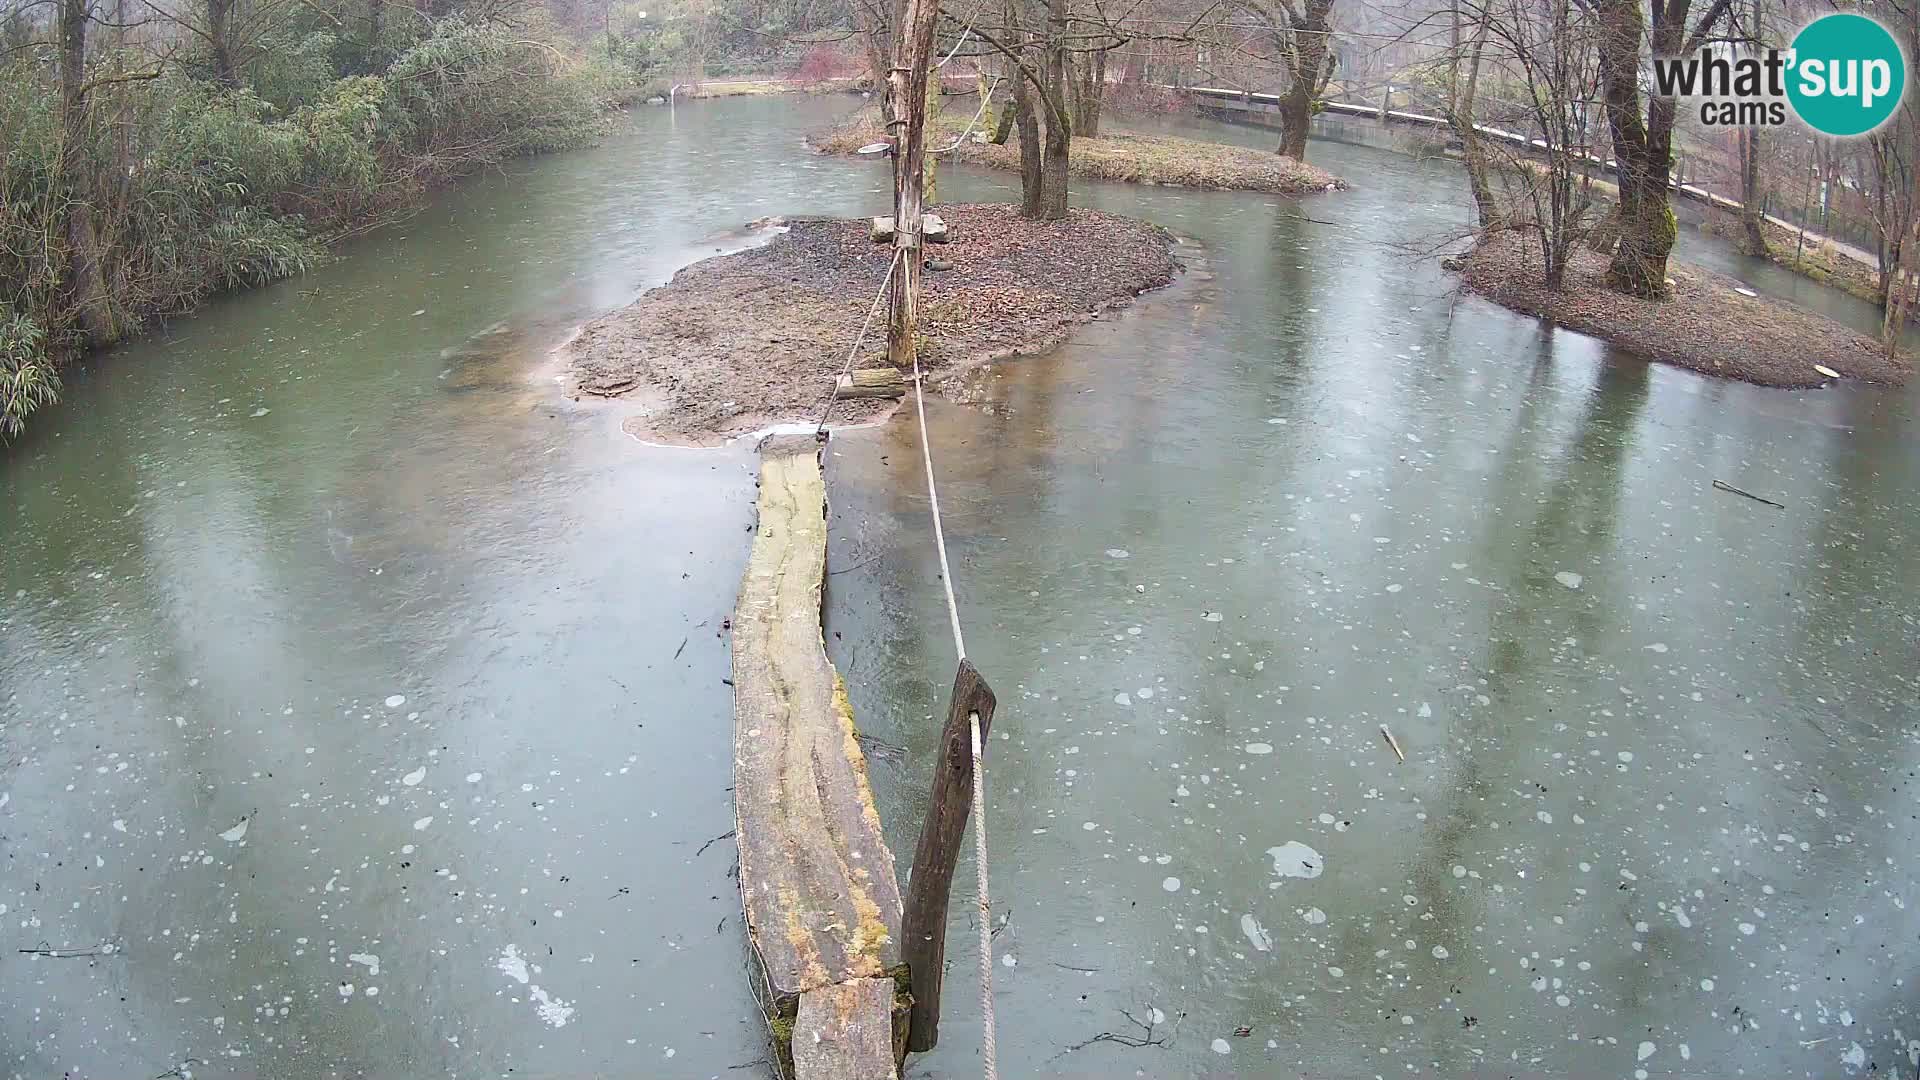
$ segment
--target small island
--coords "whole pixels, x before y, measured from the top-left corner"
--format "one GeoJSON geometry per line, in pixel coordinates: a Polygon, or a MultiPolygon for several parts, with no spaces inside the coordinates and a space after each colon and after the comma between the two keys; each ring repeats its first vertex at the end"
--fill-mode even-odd
{"type": "MultiPolygon", "coordinates": [[[[628,306],[588,323],[565,349],[571,395],[628,398],[644,405],[627,427],[636,436],[662,442],[707,443],[780,423],[817,420],[886,274],[893,248],[872,242],[869,220],[815,218],[768,224],[781,232],[765,245],[696,262],[628,306]]],[[[920,302],[920,360],[940,380],[987,361],[1052,349],[1078,324],[1173,281],[1179,269],[1170,232],[1134,219],[1078,207],[1058,221],[1025,218],[1012,205],[957,203],[935,208],[948,225],[950,242],[929,246],[920,302]]],[[[870,326],[852,365],[857,370],[886,366],[885,311],[870,326]]],[[[890,410],[895,402],[878,398],[839,401],[832,410],[835,424],[872,419],[890,410]]]]}
{"type": "MultiPolygon", "coordinates": [[[[1345,189],[1345,180],[1308,163],[1270,151],[1171,136],[1110,132],[1092,136],[1073,135],[1067,173],[1077,178],[1217,190],[1238,190],[1297,195],[1345,189]]],[[[971,111],[965,117],[943,109],[929,115],[930,142],[937,147],[953,147],[941,159],[1017,172],[1021,169],[1021,154],[1015,138],[996,143],[978,124],[968,131],[971,111]]],[[[809,144],[822,153],[847,154],[886,138],[878,109],[872,106],[857,110],[837,124],[809,137],[809,144]]]]}
{"type": "Polygon", "coordinates": [[[1785,301],[1760,296],[1725,275],[1675,260],[1667,264],[1668,296],[1655,300],[1632,297],[1607,286],[1608,257],[1580,247],[1573,250],[1560,291],[1548,290],[1538,241],[1515,230],[1486,233],[1454,266],[1466,288],[1504,306],[1595,337],[1649,359],[1715,376],[1776,388],[1814,388],[1833,380],[1818,370],[1822,366],[1846,378],[1891,385],[1903,383],[1912,371],[1905,359],[1890,357],[1882,343],[1785,301]]]}

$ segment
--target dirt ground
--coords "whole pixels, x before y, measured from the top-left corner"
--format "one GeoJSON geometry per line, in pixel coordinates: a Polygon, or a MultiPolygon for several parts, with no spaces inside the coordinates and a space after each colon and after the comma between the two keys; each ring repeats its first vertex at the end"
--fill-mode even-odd
{"type": "MultiPolygon", "coordinates": [[[[695,263],[629,306],[589,323],[564,350],[572,396],[628,397],[644,406],[627,430],[653,440],[700,444],[782,422],[817,420],[885,276],[893,249],[870,242],[868,220],[795,219],[786,232],[764,246],[695,263]]],[[[1064,340],[1073,326],[1172,281],[1178,268],[1167,231],[1132,219],[1078,208],[1063,221],[1029,222],[1008,205],[976,204],[936,207],[951,229],[951,243],[926,245],[928,258],[951,268],[926,271],[921,301],[922,366],[944,377],[1001,357],[1045,351],[1064,340]]],[[[882,307],[861,346],[855,368],[885,365],[886,311],[882,307]]],[[[831,419],[837,424],[873,418],[895,406],[888,400],[835,402],[831,419]]]]}
{"type": "MultiPolygon", "coordinates": [[[[1113,181],[1221,190],[1246,190],[1285,194],[1308,194],[1347,187],[1343,180],[1315,166],[1267,151],[1175,137],[1110,132],[1093,138],[1073,138],[1068,168],[1071,176],[1113,181]]],[[[822,153],[845,154],[884,138],[877,106],[868,106],[852,113],[835,126],[809,136],[809,144],[822,153]]],[[[1000,145],[968,139],[942,158],[1014,171],[1020,168],[1016,137],[1000,145]]],[[[975,110],[967,108],[963,114],[946,108],[932,118],[930,141],[936,148],[951,145],[963,133],[975,110]]]]}
{"type": "Polygon", "coordinates": [[[1509,232],[1487,239],[1465,258],[1462,273],[1466,287],[1503,305],[1594,336],[1651,359],[1707,374],[1771,387],[1802,388],[1819,386],[1830,381],[1813,367],[1822,364],[1848,378],[1898,385],[1911,375],[1910,363],[1888,359],[1879,343],[1833,321],[1780,300],[1741,294],[1737,280],[1674,260],[1669,265],[1671,299],[1645,302],[1605,287],[1606,258],[1580,248],[1568,270],[1565,290],[1557,294],[1546,291],[1538,244],[1509,232]]]}

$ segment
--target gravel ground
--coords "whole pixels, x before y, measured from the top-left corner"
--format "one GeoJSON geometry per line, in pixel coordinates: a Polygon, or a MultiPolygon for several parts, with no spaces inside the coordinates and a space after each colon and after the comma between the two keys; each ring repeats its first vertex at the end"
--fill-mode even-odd
{"type": "MultiPolygon", "coordinates": [[[[780,422],[817,419],[833,376],[839,373],[887,269],[892,249],[869,241],[867,220],[804,219],[763,247],[702,260],[629,306],[589,323],[567,349],[572,394],[632,398],[646,406],[628,428],[647,437],[684,442],[710,441],[780,422]]],[[[952,243],[927,246],[927,255],[952,267],[924,273],[921,303],[922,365],[944,375],[1002,357],[1045,351],[1064,340],[1074,325],[1171,281],[1178,269],[1170,234],[1145,222],[1077,208],[1063,221],[1026,221],[1009,205],[975,204],[936,207],[950,227],[952,243]]],[[[856,368],[885,364],[885,311],[868,331],[856,368]]],[[[833,407],[836,424],[870,418],[893,407],[892,401],[842,401],[833,407]]]]}
{"type": "Polygon", "coordinates": [[[1651,359],[1711,375],[1772,387],[1799,388],[1820,386],[1829,380],[1813,369],[1819,363],[1850,378],[1885,384],[1901,384],[1911,373],[1910,363],[1888,359],[1878,342],[1823,317],[1774,298],[1743,295],[1735,279],[1677,261],[1670,262],[1671,298],[1663,301],[1638,300],[1605,287],[1606,258],[1581,248],[1569,267],[1564,292],[1547,292],[1537,242],[1506,232],[1483,242],[1464,259],[1463,280],[1468,288],[1508,307],[1596,337],[1651,359]]]}

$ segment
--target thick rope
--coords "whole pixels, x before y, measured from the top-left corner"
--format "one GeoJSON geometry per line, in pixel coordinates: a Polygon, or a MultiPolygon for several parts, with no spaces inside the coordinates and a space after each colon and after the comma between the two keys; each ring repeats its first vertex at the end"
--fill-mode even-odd
{"type": "Polygon", "coordinates": [[[830,383],[815,434],[824,431],[833,403],[837,398],[838,378],[848,376],[865,336],[882,301],[886,297],[891,278],[901,261],[901,251],[896,250],[877,293],[838,377],[830,383]]]}
{"type": "MultiPolygon", "coordinates": [[[[969,713],[973,775],[971,814],[975,834],[980,980],[980,1001],[983,1024],[983,1059],[985,1080],[997,1080],[996,1023],[992,997],[992,935],[985,808],[984,753],[979,713],[969,713]]],[[[966,653],[946,544],[924,409],[923,376],[916,349],[913,372],[916,409],[942,581],[958,660],[965,661],[966,653]]]]}
{"type": "Polygon", "coordinates": [[[979,714],[973,712],[970,716],[972,754],[974,759],[972,809],[975,827],[976,869],[979,915],[978,922],[981,986],[981,1009],[983,1021],[983,1060],[985,1080],[997,1080],[996,1024],[992,998],[991,908],[988,887],[988,855],[984,813],[985,809],[983,748],[979,714]]]}
{"type": "Polygon", "coordinates": [[[924,411],[922,387],[923,377],[916,348],[913,373],[916,404],[931,510],[945,596],[958,660],[965,660],[967,656],[952,581],[952,575],[946,546],[924,411]]]}

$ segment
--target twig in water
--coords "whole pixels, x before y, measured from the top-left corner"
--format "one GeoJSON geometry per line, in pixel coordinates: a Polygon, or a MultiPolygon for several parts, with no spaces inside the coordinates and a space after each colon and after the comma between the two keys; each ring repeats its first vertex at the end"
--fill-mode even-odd
{"type": "Polygon", "coordinates": [[[1097,968],[1083,967],[1056,962],[1053,962],[1053,966],[1067,970],[1084,973],[1098,973],[1101,969],[1097,968]]]}
{"type": "Polygon", "coordinates": [[[673,659],[677,660],[682,653],[689,639],[684,636],[682,641],[674,654],[673,659]]]}
{"type": "Polygon", "coordinates": [[[1013,909],[1008,909],[1005,915],[997,926],[992,929],[990,933],[990,940],[997,938],[1001,932],[1007,929],[1011,921],[1013,913],[1013,909]]]}
{"type": "Polygon", "coordinates": [[[828,576],[832,576],[860,569],[880,559],[882,555],[876,554],[851,566],[843,567],[837,570],[832,570],[828,571],[828,576]]]}
{"type": "Polygon", "coordinates": [[[18,954],[38,956],[48,958],[78,958],[111,955],[117,952],[117,947],[114,943],[108,942],[85,948],[55,948],[43,941],[38,947],[17,949],[18,954]]]}
{"type": "Polygon", "coordinates": [[[1715,478],[1711,483],[1714,488],[1743,496],[1752,500],[1780,509],[1786,509],[1785,505],[1722,482],[1715,478]]]}
{"type": "Polygon", "coordinates": [[[1121,1010],[1121,1014],[1140,1031],[1139,1035],[1107,1031],[1068,1047],[1057,1056],[1062,1056],[1101,1042],[1111,1042],[1132,1048],[1161,1047],[1169,1044],[1169,1036],[1155,1034],[1158,1020],[1156,1011],[1149,1004],[1146,1008],[1148,1019],[1143,1021],[1126,1010],[1121,1010]]]}
{"type": "Polygon", "coordinates": [[[891,758],[896,759],[904,757],[906,747],[889,743],[864,733],[856,734],[856,740],[866,752],[885,758],[891,758]]]}
{"type": "Polygon", "coordinates": [[[1379,728],[1380,732],[1400,763],[1404,763],[1406,759],[1401,747],[1386,725],[1382,724],[1379,728]]]}
{"type": "Polygon", "coordinates": [[[711,846],[719,841],[735,837],[736,833],[733,829],[709,840],[702,844],[696,852],[696,858],[703,854],[711,846]]]}
{"type": "Polygon", "coordinates": [[[154,1077],[153,1080],[183,1080],[190,1075],[189,1070],[191,1066],[205,1064],[204,1060],[190,1057],[181,1061],[168,1070],[154,1077]]]}
{"type": "Polygon", "coordinates": [[[749,1069],[769,1064],[768,1059],[764,1058],[744,1063],[730,1065],[726,1068],[730,1071],[749,1069]]]}

